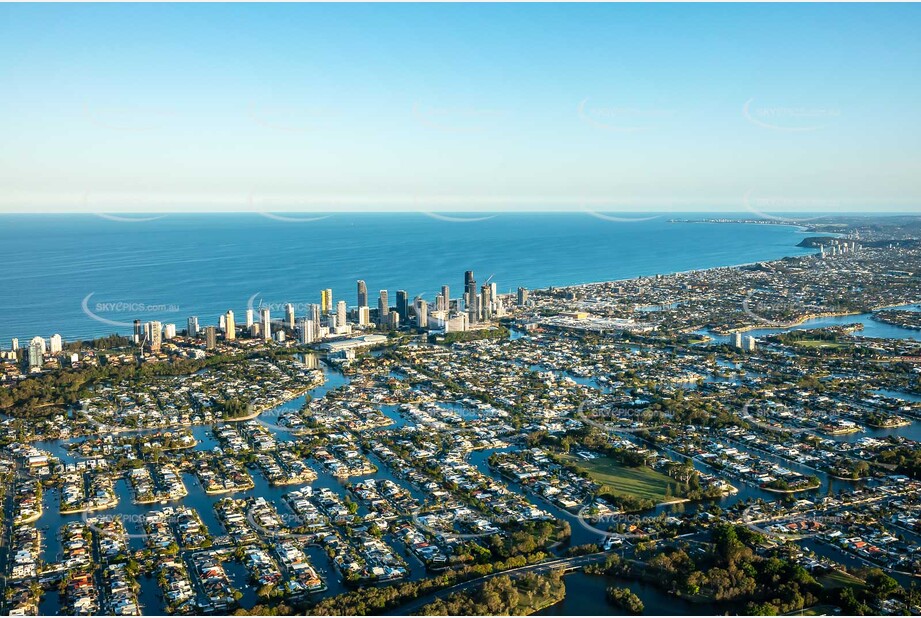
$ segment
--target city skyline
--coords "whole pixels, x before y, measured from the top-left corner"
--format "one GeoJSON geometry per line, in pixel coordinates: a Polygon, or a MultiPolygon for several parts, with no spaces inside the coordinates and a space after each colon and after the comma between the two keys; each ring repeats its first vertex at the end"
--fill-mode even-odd
{"type": "MultiPolygon", "coordinates": [[[[272,308],[278,304],[264,305],[261,298],[254,306],[255,297],[249,299],[245,310],[246,320],[244,325],[237,327],[234,311],[229,309],[217,316],[215,324],[201,323],[199,315],[187,316],[186,321],[185,337],[196,338],[206,329],[211,328],[211,338],[218,329],[226,341],[232,341],[246,329],[250,338],[259,337],[269,341],[273,332],[279,330],[295,331],[301,343],[313,343],[319,334],[323,317],[331,328],[319,338],[351,336],[351,327],[367,328],[373,326],[370,320],[366,281],[358,278],[356,304],[349,304],[342,300],[337,300],[335,312],[331,306],[333,295],[332,288],[319,289],[319,302],[283,303],[283,316],[272,318],[272,308]],[[341,332],[336,330],[336,326],[350,328],[341,332]],[[253,319],[258,312],[258,325],[253,319]],[[281,329],[273,329],[272,325],[280,325],[281,329]],[[305,332],[312,333],[304,340],[305,332]]],[[[429,330],[429,317],[438,317],[441,321],[435,330],[449,331],[449,318],[461,313],[469,317],[462,322],[463,330],[470,324],[488,320],[492,315],[482,313],[484,306],[501,305],[503,300],[516,299],[518,306],[526,304],[529,290],[522,287],[504,294],[492,292],[489,305],[480,304],[478,294],[471,305],[465,291],[462,306],[456,301],[452,304],[449,294],[450,285],[444,285],[432,298],[443,303],[443,307],[428,311],[428,302],[421,293],[411,299],[405,290],[397,290],[395,306],[389,303],[389,290],[379,290],[376,325],[383,328],[390,326],[386,320],[390,313],[400,316],[395,326],[400,328],[415,324],[416,328],[429,330]]],[[[133,319],[133,342],[141,346],[159,347],[161,339],[175,338],[181,331],[176,331],[176,323],[159,320],[144,321],[133,319]]],[[[50,338],[51,344],[48,348],[52,354],[62,352],[62,335],[55,333],[50,338]]],[[[35,346],[41,349],[38,359],[46,352],[46,340],[40,335],[33,335],[28,348],[35,346]]],[[[10,351],[15,352],[19,349],[19,337],[12,337],[10,351]]],[[[87,306],[85,310],[89,318],[99,319],[87,306]]],[[[121,329],[126,332],[130,325],[122,324],[121,329]]],[[[465,271],[465,277],[473,275],[472,271],[465,271]]],[[[68,343],[83,341],[71,338],[68,343]]],[[[5,343],[0,343],[0,352],[4,349],[5,343]]],[[[493,291],[497,284],[491,283],[493,291]]]]}

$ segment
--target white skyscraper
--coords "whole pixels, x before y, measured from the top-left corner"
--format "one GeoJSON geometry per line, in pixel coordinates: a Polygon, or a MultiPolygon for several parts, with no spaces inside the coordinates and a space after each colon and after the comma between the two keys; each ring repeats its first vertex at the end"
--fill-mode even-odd
{"type": "Polygon", "coordinates": [[[427,302],[423,299],[420,298],[416,300],[416,308],[417,326],[423,329],[428,327],[428,307],[427,302]]]}
{"type": "Polygon", "coordinates": [[[341,300],[337,302],[337,309],[336,313],[337,317],[337,326],[343,326],[346,324],[347,310],[347,305],[345,301],[341,300]]]}
{"type": "Polygon", "coordinates": [[[45,362],[43,358],[45,345],[43,339],[38,337],[31,340],[29,347],[29,365],[30,369],[41,368],[45,362]]]}
{"type": "Polygon", "coordinates": [[[755,351],[756,347],[756,341],[754,337],[750,336],[749,336],[747,337],[746,338],[746,349],[749,351],[755,351]]]}
{"type": "Polygon", "coordinates": [[[162,324],[158,321],[152,321],[147,324],[148,330],[148,341],[151,351],[155,353],[159,352],[162,344],[162,324]]]}
{"type": "Polygon", "coordinates": [[[734,335],[734,347],[741,349],[742,349],[743,345],[743,337],[741,333],[737,331],[734,335]]]}
{"type": "Polygon", "coordinates": [[[451,332],[462,332],[468,330],[469,326],[469,319],[467,313],[458,313],[452,317],[450,313],[446,311],[434,311],[429,314],[428,319],[429,326],[434,330],[440,330],[446,333],[451,332]]]}
{"type": "Polygon", "coordinates": [[[168,340],[172,339],[176,337],[176,324],[164,324],[164,339],[168,340]]]}
{"type": "Polygon", "coordinates": [[[234,314],[232,310],[228,310],[224,316],[225,332],[225,340],[234,340],[236,331],[235,323],[234,314]]]}
{"type": "Polygon", "coordinates": [[[199,325],[197,316],[190,316],[187,321],[187,337],[197,337],[199,332],[199,325]]]}
{"type": "Polygon", "coordinates": [[[298,327],[299,343],[304,344],[313,343],[316,339],[316,331],[315,322],[307,319],[300,319],[298,327]]]}
{"type": "Polygon", "coordinates": [[[246,328],[250,330],[253,325],[254,321],[254,312],[252,308],[248,308],[246,312],[246,328]]]}
{"type": "Polygon", "coordinates": [[[296,334],[297,340],[299,344],[303,344],[308,343],[305,341],[306,337],[306,324],[307,320],[304,318],[298,318],[296,321],[296,334]]]}
{"type": "Polygon", "coordinates": [[[49,343],[49,350],[51,354],[57,354],[61,352],[63,348],[63,343],[61,335],[55,334],[50,337],[49,343]]]}
{"type": "Polygon", "coordinates": [[[34,346],[38,346],[42,355],[46,353],[47,349],[45,339],[39,336],[36,336],[31,339],[30,343],[30,347],[34,346]]]}
{"type": "Polygon", "coordinates": [[[358,309],[358,322],[359,326],[370,326],[370,308],[367,306],[360,306],[358,309]]]}
{"type": "Polygon", "coordinates": [[[295,310],[293,304],[289,303],[285,305],[285,317],[286,327],[290,329],[294,329],[295,323],[295,310]]]}
{"type": "Polygon", "coordinates": [[[271,324],[270,309],[266,307],[260,310],[260,314],[261,334],[264,340],[268,341],[272,339],[271,332],[271,324]]]}
{"type": "Polygon", "coordinates": [[[12,341],[12,351],[16,352],[17,351],[19,350],[19,342],[18,338],[13,338],[12,341]]]}

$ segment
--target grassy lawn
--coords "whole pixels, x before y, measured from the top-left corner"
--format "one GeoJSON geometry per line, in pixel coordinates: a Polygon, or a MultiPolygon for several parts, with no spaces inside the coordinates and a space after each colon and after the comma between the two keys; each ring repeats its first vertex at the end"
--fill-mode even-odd
{"type": "Polygon", "coordinates": [[[838,589],[848,587],[862,588],[866,586],[864,581],[852,575],[839,571],[835,570],[827,574],[816,578],[822,586],[827,589],[838,589]]]}
{"type": "Polygon", "coordinates": [[[650,499],[658,503],[666,500],[666,488],[670,485],[677,486],[677,481],[648,467],[640,467],[634,468],[626,467],[614,459],[606,457],[599,457],[589,460],[585,460],[569,454],[561,456],[567,463],[587,472],[595,482],[609,486],[616,492],[642,498],[650,499]]]}

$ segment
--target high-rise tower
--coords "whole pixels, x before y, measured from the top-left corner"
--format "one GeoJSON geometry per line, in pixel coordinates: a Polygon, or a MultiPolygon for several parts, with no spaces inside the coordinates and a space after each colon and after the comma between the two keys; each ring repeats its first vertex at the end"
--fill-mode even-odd
{"type": "Polygon", "coordinates": [[[260,329],[263,340],[270,341],[272,337],[271,328],[271,319],[270,310],[267,306],[260,310],[260,329]]]}
{"type": "Polygon", "coordinates": [[[225,315],[225,332],[224,336],[225,340],[234,340],[236,332],[234,314],[232,310],[228,310],[225,315]]]}
{"type": "Polygon", "coordinates": [[[478,294],[473,271],[465,271],[465,300],[469,323],[473,324],[477,322],[479,313],[478,308],[478,294]]]}
{"type": "Polygon", "coordinates": [[[380,290],[379,294],[378,309],[378,321],[380,325],[384,327],[388,326],[389,322],[388,315],[389,317],[389,305],[388,290],[380,290]]]}
{"type": "Polygon", "coordinates": [[[409,314],[409,304],[408,295],[405,290],[398,290],[396,294],[396,308],[399,315],[401,324],[406,324],[409,314]]]}

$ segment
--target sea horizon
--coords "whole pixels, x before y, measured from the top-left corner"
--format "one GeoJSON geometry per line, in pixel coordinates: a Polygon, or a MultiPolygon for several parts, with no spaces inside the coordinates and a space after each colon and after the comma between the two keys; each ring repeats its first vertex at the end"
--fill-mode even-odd
{"type": "Polygon", "coordinates": [[[794,225],[796,221],[806,221],[818,218],[838,218],[852,216],[867,217],[884,216],[917,216],[917,212],[909,210],[867,210],[811,211],[792,208],[788,210],[771,208],[769,213],[739,210],[660,210],[653,208],[645,208],[641,210],[627,210],[588,208],[579,210],[567,209],[554,210],[550,209],[519,210],[515,209],[443,209],[350,210],[344,209],[329,210],[321,209],[254,209],[242,208],[230,210],[133,210],[105,209],[90,211],[57,210],[53,211],[32,210],[28,211],[0,211],[0,217],[69,217],[87,217],[107,215],[127,215],[214,216],[284,214],[364,215],[421,215],[425,216],[443,214],[489,214],[497,216],[518,215],[549,215],[580,216],[598,214],[609,214],[685,218],[692,216],[703,217],[726,216],[794,225]]]}
{"type": "MultiPolygon", "coordinates": [[[[663,215],[634,220],[593,217],[586,213],[514,213],[461,220],[412,213],[384,216],[373,213],[340,214],[309,221],[296,221],[234,213],[185,213],[146,220],[124,220],[86,214],[61,216],[25,215],[0,232],[0,242],[13,250],[0,280],[0,345],[6,347],[13,336],[21,340],[58,333],[67,341],[130,332],[133,319],[155,320],[183,327],[188,316],[198,316],[203,323],[215,322],[227,308],[241,312],[249,306],[269,306],[277,314],[290,301],[300,317],[310,303],[319,302],[320,289],[333,288],[334,299],[356,305],[356,280],[364,279],[375,297],[378,289],[401,290],[430,299],[446,284],[459,295],[464,271],[472,270],[484,279],[492,275],[500,293],[514,292],[519,287],[542,289],[744,265],[814,252],[796,245],[806,234],[802,221],[741,222],[754,217],[749,213],[719,214],[719,219],[740,219],[740,223],[680,226],[663,215]],[[54,239],[54,248],[45,248],[41,261],[28,258],[36,240],[54,239]],[[14,296],[12,289],[25,284],[31,293],[14,296]]],[[[704,219],[709,213],[684,213],[704,219]]]]}

